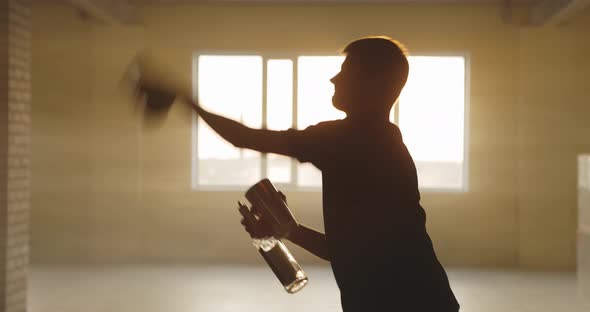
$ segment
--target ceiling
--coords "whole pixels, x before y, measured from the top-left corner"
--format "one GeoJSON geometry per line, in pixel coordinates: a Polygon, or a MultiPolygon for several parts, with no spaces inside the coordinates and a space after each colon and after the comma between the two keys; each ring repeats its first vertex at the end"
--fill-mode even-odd
{"type": "Polygon", "coordinates": [[[427,4],[442,5],[467,4],[472,5],[496,5],[500,8],[499,13],[501,18],[508,23],[512,23],[512,11],[513,5],[530,5],[531,11],[527,25],[539,26],[549,24],[559,25],[564,23],[573,16],[590,7],[590,0],[35,0],[45,2],[64,2],[69,3],[88,15],[108,23],[134,23],[134,7],[149,4],[169,5],[176,4],[187,4],[210,3],[254,4],[258,3],[277,4],[297,3],[309,5],[316,4],[408,4],[423,5],[427,4]]]}
{"type": "Polygon", "coordinates": [[[333,3],[356,3],[360,4],[365,3],[401,4],[511,4],[531,4],[540,2],[544,0],[129,0],[129,2],[137,4],[151,4],[155,3],[164,4],[175,4],[182,3],[186,4],[195,3],[223,3],[227,2],[238,3],[262,3],[260,2],[269,3],[333,3]]]}

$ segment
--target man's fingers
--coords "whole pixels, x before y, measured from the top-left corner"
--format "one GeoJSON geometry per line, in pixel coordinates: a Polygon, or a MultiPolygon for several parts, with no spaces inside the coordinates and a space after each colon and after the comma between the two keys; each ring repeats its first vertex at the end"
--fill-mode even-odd
{"type": "Polygon", "coordinates": [[[258,230],[257,232],[255,228],[256,226],[257,225],[253,225],[247,224],[245,219],[243,217],[240,222],[244,227],[246,231],[247,232],[249,233],[251,237],[257,236],[254,234],[257,234],[258,230]]]}
{"type": "Polygon", "coordinates": [[[286,196],[285,194],[280,191],[278,191],[279,194],[285,203],[287,203],[286,196]]]}
{"type": "Polygon", "coordinates": [[[244,227],[246,231],[247,232],[248,232],[251,238],[264,238],[273,236],[273,234],[271,228],[261,220],[259,220],[253,223],[247,222],[245,218],[241,218],[240,222],[244,227]]]}

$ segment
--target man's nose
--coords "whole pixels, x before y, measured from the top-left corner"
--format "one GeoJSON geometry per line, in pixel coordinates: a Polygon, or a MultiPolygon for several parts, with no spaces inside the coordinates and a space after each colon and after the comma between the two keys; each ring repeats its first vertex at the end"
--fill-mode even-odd
{"type": "Polygon", "coordinates": [[[337,74],[331,78],[330,81],[331,82],[334,84],[336,83],[336,80],[339,75],[340,74],[337,74]]]}

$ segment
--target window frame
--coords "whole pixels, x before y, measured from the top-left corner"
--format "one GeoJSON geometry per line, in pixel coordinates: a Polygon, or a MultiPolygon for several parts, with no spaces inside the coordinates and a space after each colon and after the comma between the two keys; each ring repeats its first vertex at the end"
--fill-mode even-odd
{"type": "MultiPolygon", "coordinates": [[[[314,53],[304,52],[267,52],[263,53],[258,51],[222,52],[202,50],[193,52],[191,61],[192,65],[191,83],[193,100],[198,100],[198,61],[200,55],[230,56],[258,56],[262,58],[262,118],[261,129],[266,129],[267,117],[267,68],[268,60],[291,60],[293,65],[292,76],[292,120],[291,127],[297,130],[298,116],[298,58],[302,56],[339,56],[332,52],[318,52],[314,53]]],[[[469,191],[469,146],[471,83],[471,54],[465,51],[459,52],[446,51],[442,52],[425,52],[416,51],[409,56],[456,57],[463,57],[465,66],[464,79],[464,107],[463,152],[462,177],[463,181],[462,188],[434,188],[428,187],[420,188],[420,193],[465,193],[469,191]]],[[[250,185],[227,184],[221,185],[198,184],[198,135],[199,118],[193,109],[191,120],[191,191],[241,191],[250,187],[250,185]]],[[[311,192],[322,192],[322,186],[303,186],[297,185],[298,179],[298,162],[291,157],[291,183],[272,183],[278,188],[288,191],[311,192]]],[[[260,153],[261,169],[261,179],[266,176],[268,153],[260,153]]],[[[399,112],[398,105],[394,105],[394,123],[399,124],[399,112]]]]}

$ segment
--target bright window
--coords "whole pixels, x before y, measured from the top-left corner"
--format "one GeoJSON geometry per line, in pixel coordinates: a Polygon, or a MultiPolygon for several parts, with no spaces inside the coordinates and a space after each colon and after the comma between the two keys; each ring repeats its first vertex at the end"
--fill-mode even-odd
{"type": "Polygon", "coordinates": [[[466,188],[465,173],[465,98],[466,84],[465,57],[458,57],[413,56],[409,58],[410,72],[407,83],[400,97],[399,102],[396,108],[398,117],[397,123],[401,129],[404,141],[410,152],[416,165],[421,188],[462,190],[466,188]]]}
{"type": "MultiPolygon", "coordinates": [[[[345,118],[345,114],[332,107],[331,99],[334,88],[330,80],[340,69],[344,56],[315,56],[271,57],[256,55],[199,55],[195,57],[194,86],[200,102],[206,109],[241,122],[251,127],[284,130],[290,128],[302,129],[321,121],[345,118]]],[[[391,120],[400,126],[405,142],[416,164],[421,189],[453,190],[457,191],[466,190],[466,159],[465,155],[466,119],[467,64],[464,56],[410,56],[410,75],[398,103],[391,114],[391,120]]],[[[264,154],[234,147],[215,134],[202,120],[196,118],[193,133],[193,188],[198,189],[213,187],[242,189],[255,183],[265,176],[281,187],[320,189],[321,184],[321,173],[312,164],[301,164],[287,157],[273,154],[264,154]]]]}
{"type": "MultiPolygon", "coordinates": [[[[200,56],[197,75],[200,104],[209,111],[240,121],[249,126],[258,128],[262,127],[262,56],[200,56]]],[[[204,185],[221,186],[230,184],[237,185],[246,185],[255,183],[261,179],[261,156],[259,152],[243,149],[237,149],[229,143],[223,140],[203,122],[198,122],[196,129],[196,160],[195,181],[197,185],[204,185]]]]}

